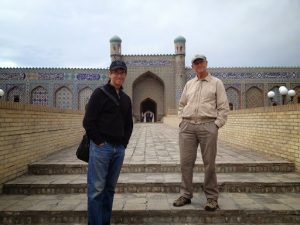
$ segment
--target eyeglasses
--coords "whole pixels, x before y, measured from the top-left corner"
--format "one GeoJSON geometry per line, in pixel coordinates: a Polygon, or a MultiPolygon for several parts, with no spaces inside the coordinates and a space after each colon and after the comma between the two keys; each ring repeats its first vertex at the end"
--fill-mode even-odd
{"type": "Polygon", "coordinates": [[[126,71],[124,70],[117,70],[110,72],[115,75],[125,76],[126,75],[126,71]]]}
{"type": "Polygon", "coordinates": [[[192,63],[195,65],[201,64],[202,63],[206,61],[204,60],[199,59],[201,60],[196,60],[192,63]]]}

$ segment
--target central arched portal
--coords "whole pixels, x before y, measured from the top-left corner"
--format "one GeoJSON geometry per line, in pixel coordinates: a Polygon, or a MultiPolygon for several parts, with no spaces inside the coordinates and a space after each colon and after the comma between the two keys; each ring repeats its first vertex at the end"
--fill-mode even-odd
{"type": "Polygon", "coordinates": [[[155,101],[149,98],[147,98],[141,103],[140,108],[141,121],[144,122],[156,122],[157,120],[157,105],[155,101]]]}
{"type": "Polygon", "coordinates": [[[156,75],[152,72],[148,71],[136,78],[132,85],[133,89],[133,94],[132,98],[133,106],[133,115],[137,121],[144,122],[149,121],[147,122],[152,122],[161,121],[161,120],[165,114],[165,90],[163,81],[156,75]]]}

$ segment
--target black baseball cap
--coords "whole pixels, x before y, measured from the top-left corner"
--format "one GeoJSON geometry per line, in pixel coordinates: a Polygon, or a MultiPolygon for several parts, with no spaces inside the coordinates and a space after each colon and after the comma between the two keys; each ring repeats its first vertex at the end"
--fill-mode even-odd
{"type": "Polygon", "coordinates": [[[118,69],[122,69],[126,71],[127,71],[127,67],[124,61],[118,60],[114,61],[111,63],[109,70],[110,68],[110,71],[116,70],[118,69]]]}

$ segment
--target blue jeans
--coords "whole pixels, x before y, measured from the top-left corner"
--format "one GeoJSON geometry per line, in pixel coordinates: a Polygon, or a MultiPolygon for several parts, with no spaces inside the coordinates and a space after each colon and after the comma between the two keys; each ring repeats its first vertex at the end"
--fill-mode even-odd
{"type": "Polygon", "coordinates": [[[105,142],[105,144],[100,146],[96,145],[91,139],[90,144],[90,153],[89,157],[87,182],[88,184],[88,225],[109,225],[112,213],[112,208],[115,189],[124,159],[125,149],[122,145],[115,146],[105,142]]]}

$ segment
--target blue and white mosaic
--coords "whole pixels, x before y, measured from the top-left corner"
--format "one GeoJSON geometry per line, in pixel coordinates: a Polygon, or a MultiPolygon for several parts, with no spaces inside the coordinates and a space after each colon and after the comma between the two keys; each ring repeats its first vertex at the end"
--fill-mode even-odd
{"type": "Polygon", "coordinates": [[[90,74],[84,73],[81,73],[77,74],[77,80],[99,80],[101,76],[100,74],[90,74]]]}
{"type": "Polygon", "coordinates": [[[24,80],[26,76],[25,73],[1,73],[0,76],[0,80],[24,80]]]}
{"type": "Polygon", "coordinates": [[[132,60],[130,61],[126,61],[127,66],[155,66],[153,65],[159,66],[163,66],[170,65],[171,63],[171,61],[167,60],[132,60]]]}
{"type": "Polygon", "coordinates": [[[91,81],[95,80],[99,80],[103,82],[107,81],[108,80],[108,76],[105,74],[92,74],[84,73],[80,73],[76,75],[77,80],[87,80],[91,81]]]}
{"type": "Polygon", "coordinates": [[[38,72],[38,79],[41,80],[64,80],[64,73],[60,73],[48,72],[46,73],[38,72]]]}
{"type": "Polygon", "coordinates": [[[267,78],[300,78],[300,73],[290,72],[264,72],[252,73],[248,72],[242,73],[234,73],[230,72],[226,73],[225,72],[221,73],[213,73],[213,75],[221,79],[223,78],[228,79],[248,79],[267,78]]]}
{"type": "MultiPolygon", "coordinates": [[[[217,78],[224,79],[252,79],[271,78],[300,78],[300,73],[294,72],[263,72],[253,73],[247,72],[243,73],[223,72],[215,72],[211,74],[217,78]]],[[[195,77],[197,75],[193,72],[189,72],[187,75],[187,79],[189,80],[195,77]]]]}
{"type": "Polygon", "coordinates": [[[239,91],[241,90],[241,84],[237,83],[232,83],[234,84],[224,84],[225,89],[228,90],[226,89],[234,87],[235,88],[239,91]]]}

